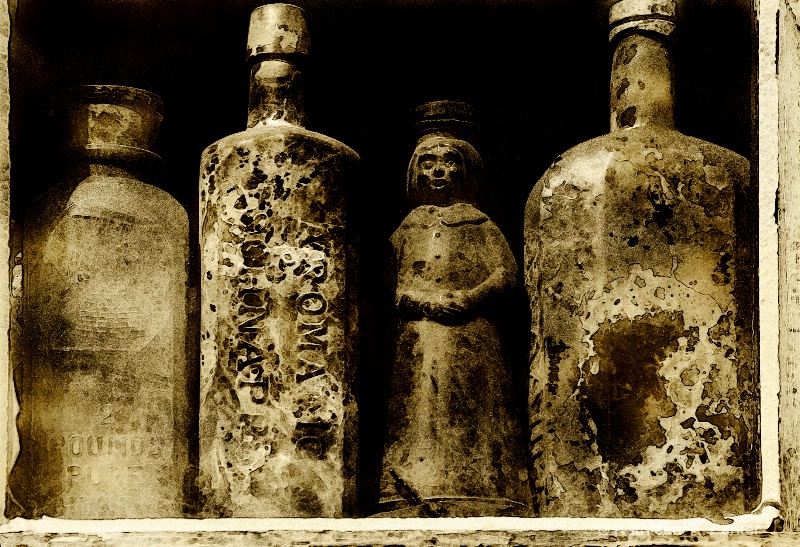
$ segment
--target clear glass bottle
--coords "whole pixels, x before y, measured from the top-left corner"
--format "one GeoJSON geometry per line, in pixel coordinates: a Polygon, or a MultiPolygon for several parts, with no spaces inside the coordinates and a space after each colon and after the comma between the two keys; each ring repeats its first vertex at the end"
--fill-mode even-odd
{"type": "Polygon", "coordinates": [[[187,470],[186,302],[187,298],[188,218],[182,206],[169,194],[153,185],[164,163],[154,151],[163,111],[160,98],[145,90],[116,86],[86,86],[63,91],[54,98],[54,115],[64,161],[58,183],[37,198],[25,214],[23,244],[23,324],[25,341],[19,419],[21,450],[10,479],[10,511],[36,517],[43,515],[73,519],[176,517],[182,515],[184,474],[187,470]]]}
{"type": "Polygon", "coordinates": [[[749,161],[728,149],[679,133],[674,127],[674,84],[670,42],[676,23],[674,0],[623,0],[610,7],[611,41],[614,48],[611,81],[611,133],[578,145],[558,157],[532,190],[525,214],[525,276],[532,312],[530,415],[535,504],[542,517],[720,517],[749,511],[758,497],[758,391],[755,340],[755,201],[749,181],[749,161]]]}
{"type": "Polygon", "coordinates": [[[259,7],[252,13],[248,39],[248,57],[252,67],[247,130],[219,140],[203,151],[200,176],[201,276],[201,356],[200,487],[206,514],[239,517],[338,517],[352,513],[355,494],[356,406],[352,391],[356,319],[348,240],[345,229],[345,193],[360,160],[357,154],[341,142],[303,128],[306,119],[302,95],[302,67],[310,46],[303,10],[293,5],[272,4],[259,7]]]}

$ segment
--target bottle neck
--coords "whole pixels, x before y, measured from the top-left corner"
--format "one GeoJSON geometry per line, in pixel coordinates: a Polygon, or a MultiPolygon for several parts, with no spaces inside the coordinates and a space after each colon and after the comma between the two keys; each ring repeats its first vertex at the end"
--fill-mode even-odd
{"type": "Polygon", "coordinates": [[[112,177],[126,179],[134,179],[149,184],[157,185],[161,177],[162,166],[155,163],[149,165],[109,160],[100,160],[96,158],[76,158],[68,162],[66,170],[66,178],[78,180],[91,176],[112,177]]]}
{"type": "Polygon", "coordinates": [[[292,125],[303,127],[306,121],[303,96],[302,72],[298,70],[296,64],[283,60],[269,59],[256,63],[251,70],[247,128],[251,128],[260,125],[292,125]]]}
{"type": "Polygon", "coordinates": [[[620,40],[615,50],[613,58],[610,89],[611,93],[611,130],[615,131],[648,125],[656,125],[668,128],[674,128],[674,80],[672,59],[668,47],[661,41],[648,35],[632,34],[620,40]]]}

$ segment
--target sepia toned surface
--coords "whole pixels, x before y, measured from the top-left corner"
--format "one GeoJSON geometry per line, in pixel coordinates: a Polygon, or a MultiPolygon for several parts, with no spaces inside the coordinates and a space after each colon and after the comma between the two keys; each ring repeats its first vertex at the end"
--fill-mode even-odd
{"type": "MultiPolygon", "coordinates": [[[[427,531],[423,529],[413,531],[397,530],[361,531],[313,531],[231,532],[205,532],[180,534],[164,532],[112,533],[91,533],[70,535],[70,541],[78,545],[127,547],[145,545],[167,545],[177,547],[188,545],[203,545],[269,547],[279,547],[292,543],[347,547],[391,547],[400,545],[410,547],[427,547],[434,545],[449,547],[506,547],[515,546],[538,547],[664,547],[668,546],[723,547],[790,547],[800,542],[800,535],[775,533],[697,532],[669,533],[624,531],[614,532],[587,531],[577,532],[536,532],[490,530],[466,531],[457,528],[447,532],[427,531]]],[[[0,540],[13,541],[15,545],[27,547],[42,547],[60,544],[55,537],[43,534],[22,533],[18,534],[0,534],[0,540]]]]}
{"type": "MultiPolygon", "coordinates": [[[[426,544],[438,539],[443,543],[457,544],[473,542],[488,544],[523,544],[527,542],[552,545],[565,544],[603,544],[616,545],[622,542],[629,544],[689,544],[699,538],[688,535],[679,539],[654,533],[578,534],[543,534],[539,533],[526,535],[499,533],[464,533],[443,535],[439,533],[426,534],[390,533],[381,532],[372,536],[365,536],[354,534],[325,534],[316,532],[311,534],[299,533],[281,535],[277,542],[301,541],[339,543],[346,541],[361,544],[369,542],[376,544],[391,542],[397,543],[418,541],[426,544]]],[[[236,542],[247,543],[264,540],[262,535],[241,533],[237,534],[211,535],[152,533],[148,534],[119,534],[112,536],[105,534],[78,534],[72,537],[73,541],[137,544],[186,541],[190,542],[205,541],[212,543],[236,542]]],[[[736,545],[775,541],[781,541],[770,535],[722,535],[713,537],[705,534],[699,534],[700,544],[712,543],[736,545]]],[[[3,540],[17,541],[24,543],[38,541],[59,541],[59,536],[39,536],[35,538],[28,534],[16,534],[12,536],[5,536],[3,540]]],[[[507,232],[509,239],[514,247],[514,232],[507,232]]],[[[787,544],[794,539],[790,536],[786,536],[783,542],[787,544]]],[[[498,217],[498,222],[502,222],[502,218],[498,217]]]]}
{"type": "Polygon", "coordinates": [[[20,403],[20,452],[10,479],[11,514],[73,518],[123,518],[174,517],[182,514],[184,473],[187,469],[187,407],[185,387],[186,261],[188,250],[188,221],[185,211],[170,195],[147,183],[159,169],[160,158],[152,151],[160,122],[160,99],[146,92],[129,88],[96,86],[69,90],[56,99],[55,130],[63,133],[61,142],[64,159],[59,178],[27,211],[23,244],[22,323],[25,327],[22,381],[18,386],[20,403]]]}
{"type": "MultiPolygon", "coordinates": [[[[634,172],[643,171],[688,185],[720,167],[720,150],[676,134],[664,137],[642,128],[588,144],[564,156],[546,175],[540,189],[552,194],[543,200],[542,213],[531,211],[531,225],[543,227],[541,244],[532,236],[527,275],[537,312],[541,308],[532,357],[532,437],[543,516],[610,516],[689,517],[702,505],[706,516],[743,513],[754,498],[757,382],[752,352],[752,328],[739,317],[753,308],[736,305],[733,275],[745,277],[753,258],[741,252],[732,218],[713,213],[681,194],[676,184],[665,188],[671,195],[664,210],[675,212],[660,231],[653,217],[658,211],[641,190],[641,202],[631,201],[630,191],[641,185],[634,172]],[[584,158],[609,164],[599,178],[579,165],[584,158]],[[578,204],[587,213],[577,227],[568,205],[578,204]],[[600,273],[592,269],[597,263],[614,267],[600,273]],[[647,161],[657,145],[661,160],[647,161]],[[684,169],[686,159],[699,170],[684,169]]],[[[734,168],[702,183],[727,187],[747,181],[747,161],[728,155],[734,168]]]]}
{"type": "Polygon", "coordinates": [[[305,53],[307,34],[300,9],[279,4],[255,11],[251,23],[249,53],[254,59],[247,130],[218,141],[205,150],[201,164],[201,233],[202,251],[200,485],[204,514],[210,516],[253,517],[341,517],[353,510],[356,439],[356,405],[352,391],[356,314],[348,270],[349,243],[345,229],[345,193],[359,159],[356,153],[338,141],[303,128],[304,116],[299,69],[287,59],[260,59],[262,52],[278,56],[305,53]]]}
{"type": "Polygon", "coordinates": [[[782,2],[779,22],[781,26],[780,41],[779,73],[777,131],[782,146],[777,159],[780,183],[777,206],[777,213],[780,227],[779,256],[786,258],[780,262],[780,293],[781,311],[779,341],[781,376],[780,405],[780,439],[782,451],[780,463],[782,498],[787,528],[800,531],[800,400],[797,389],[800,382],[800,288],[800,221],[796,204],[800,198],[800,148],[800,102],[797,91],[800,86],[800,12],[797,1],[782,2]]]}
{"type": "MultiPolygon", "coordinates": [[[[0,394],[4,394],[0,408],[0,454],[4,454],[5,465],[0,475],[0,482],[3,492],[7,492],[7,481],[9,473],[18,452],[17,430],[15,421],[18,409],[13,378],[13,370],[16,363],[11,359],[12,353],[11,340],[20,334],[19,322],[15,327],[13,313],[19,313],[19,295],[11,296],[11,283],[0,285],[0,330],[4,331],[8,328],[9,336],[0,336],[0,394]]],[[[16,2],[9,3],[5,0],[0,0],[0,59],[4,60],[0,65],[0,262],[11,266],[11,248],[10,159],[10,130],[9,126],[10,114],[9,42],[11,29],[11,11],[16,8],[16,2]]],[[[2,520],[6,519],[5,512],[7,495],[3,495],[0,501],[2,520]]],[[[21,269],[17,266],[16,273],[21,269]]]]}
{"type": "MultiPolygon", "coordinates": [[[[579,145],[559,156],[533,189],[526,213],[526,281],[531,298],[532,328],[530,419],[538,508],[543,516],[574,516],[686,518],[699,512],[711,519],[752,510],[758,497],[758,377],[754,341],[755,197],[749,188],[749,161],[735,153],[674,131],[672,65],[665,44],[639,31],[618,37],[611,76],[611,134],[579,145]]],[[[647,9],[635,23],[647,22],[648,2],[622,2],[647,9]]]]}
{"type": "Polygon", "coordinates": [[[530,497],[527,467],[522,446],[522,430],[511,394],[511,375],[494,317],[517,277],[517,266],[506,240],[493,222],[473,205],[482,179],[482,161],[475,148],[454,129],[435,119],[467,117],[467,105],[443,101],[418,107],[418,114],[429,115],[427,132],[420,137],[408,168],[409,200],[416,206],[390,238],[396,258],[395,300],[399,316],[381,487],[381,509],[388,516],[466,516],[527,514],[530,497]]]}
{"type": "MultiPolygon", "coordinates": [[[[371,176],[351,194],[356,204],[356,231],[371,240],[366,249],[367,293],[382,277],[372,258],[410,209],[395,196],[401,191],[412,138],[400,139],[406,126],[401,118],[424,92],[433,98],[459,95],[440,92],[447,88],[473,95],[488,119],[485,142],[479,144],[490,172],[488,197],[481,208],[499,227],[521,265],[522,205],[531,185],[528,173],[538,175],[558,152],[576,141],[604,131],[604,120],[593,119],[591,104],[595,86],[606,87],[606,74],[596,75],[593,66],[600,50],[602,72],[607,72],[605,47],[585,47],[594,26],[604,33],[604,25],[585,15],[589,4],[556,0],[491,7],[482,0],[463,5],[398,6],[372,1],[349,10],[335,0],[331,2],[308,2],[307,8],[323,38],[313,54],[322,56],[313,69],[309,96],[314,127],[355,147],[369,163],[371,176]],[[481,53],[485,49],[467,40],[478,20],[503,23],[504,44],[508,44],[509,58],[481,53]],[[424,42],[445,47],[446,63],[439,63],[422,78],[418,53],[423,48],[416,36],[429,36],[424,42]],[[524,87],[531,74],[550,74],[564,80],[558,93],[549,86],[524,87]],[[575,36],[575,41],[560,43],[558,56],[541,55],[543,43],[558,34],[575,36]],[[481,80],[463,69],[476,66],[494,66],[491,79],[481,80]],[[574,10],[577,26],[565,25],[563,14],[574,10]],[[578,87],[568,75],[581,72],[583,83],[578,87]],[[420,77],[408,79],[411,66],[420,77]],[[451,18],[459,24],[440,24],[451,18]],[[531,132],[523,137],[520,126],[531,132]]],[[[103,2],[91,0],[77,13],[47,1],[48,9],[37,10],[38,0],[22,2],[16,35],[24,37],[26,19],[33,25],[29,34],[37,63],[17,63],[16,106],[37,104],[36,94],[54,82],[90,81],[98,74],[112,75],[106,81],[149,82],[167,101],[167,157],[174,174],[171,191],[188,209],[193,222],[197,222],[196,164],[201,149],[221,136],[239,130],[246,104],[245,71],[242,52],[249,5],[234,1],[221,6],[207,0],[169,3],[155,7],[151,2],[103,2]],[[189,85],[210,66],[215,74],[200,85],[189,85]],[[40,31],[59,18],[65,22],[51,33],[40,31]]],[[[524,386],[526,334],[525,298],[519,290],[504,309],[498,329],[510,346],[509,365],[516,370],[515,385],[524,386]]],[[[356,383],[367,403],[367,421],[362,431],[368,442],[382,442],[379,412],[387,403],[370,370],[364,370],[356,383]]],[[[27,203],[24,193],[34,173],[21,171],[31,164],[23,152],[15,179],[17,203],[27,203]]],[[[370,462],[381,461],[367,448],[362,459],[367,467],[358,480],[370,481],[370,462]]],[[[14,115],[26,132],[38,122],[22,110],[14,115]]],[[[368,325],[375,334],[386,324],[377,308],[368,325]]],[[[379,359],[365,351],[366,363],[386,363],[379,359]]],[[[367,511],[375,505],[367,498],[360,507],[367,511]]],[[[16,152],[29,140],[15,139],[16,152]]],[[[192,278],[202,278],[198,264],[192,278]]],[[[748,68],[745,61],[736,79],[748,68]]],[[[361,369],[386,368],[369,364],[361,369]]],[[[740,133],[733,138],[746,144],[740,133]]],[[[702,54],[698,63],[709,64],[702,54]]]]}

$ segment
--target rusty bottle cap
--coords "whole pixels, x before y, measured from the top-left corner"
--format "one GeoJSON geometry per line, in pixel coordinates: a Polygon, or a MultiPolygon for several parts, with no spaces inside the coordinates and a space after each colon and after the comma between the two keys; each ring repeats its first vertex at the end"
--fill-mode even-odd
{"type": "Polygon", "coordinates": [[[652,32],[666,36],[670,36],[676,28],[676,0],[620,0],[611,6],[609,14],[610,33],[608,37],[610,41],[622,32],[630,30],[642,30],[652,32]]]}
{"type": "Polygon", "coordinates": [[[445,133],[457,138],[468,141],[473,140],[478,131],[478,126],[475,122],[473,109],[468,103],[454,100],[443,100],[425,103],[415,108],[413,126],[419,138],[427,134],[437,132],[445,133]]]}
{"type": "Polygon", "coordinates": [[[156,94],[137,88],[109,85],[87,85],[66,89],[56,94],[52,100],[52,110],[56,128],[59,133],[59,149],[63,152],[92,160],[111,160],[160,164],[163,160],[155,151],[157,145],[163,110],[163,102],[156,94]]]}
{"type": "Polygon", "coordinates": [[[288,55],[309,55],[310,40],[304,12],[300,7],[290,4],[276,3],[261,6],[255,9],[251,15],[248,35],[247,50],[248,60],[252,62],[267,57],[280,57],[288,55]]]}

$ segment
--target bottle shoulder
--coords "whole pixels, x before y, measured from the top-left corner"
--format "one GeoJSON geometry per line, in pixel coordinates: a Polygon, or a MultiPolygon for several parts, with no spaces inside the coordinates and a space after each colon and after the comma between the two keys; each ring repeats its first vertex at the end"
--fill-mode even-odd
{"type": "Polygon", "coordinates": [[[26,209],[27,214],[45,214],[46,210],[60,211],[76,202],[90,202],[104,205],[110,208],[117,207],[142,211],[153,211],[161,215],[168,215],[188,223],[188,216],[182,204],[171,194],[155,185],[130,176],[93,174],[82,177],[63,179],[36,195],[32,202],[26,209]]]}
{"type": "Polygon", "coordinates": [[[179,231],[188,231],[188,215],[184,207],[169,193],[151,184],[133,178],[96,175],[92,175],[81,181],[74,189],[69,197],[67,207],[72,211],[81,209],[103,211],[113,211],[135,217],[179,231]]]}
{"type": "Polygon", "coordinates": [[[745,187],[749,185],[750,164],[748,159],[733,151],[716,144],[683,134],[675,129],[640,127],[610,133],[579,143],[558,156],[536,185],[540,187],[555,179],[562,179],[566,174],[585,185],[605,185],[610,172],[629,172],[633,175],[641,172],[654,171],[678,177],[689,172],[684,167],[691,166],[703,169],[709,177],[723,176],[731,180],[738,187],[745,187]]]}
{"type": "Polygon", "coordinates": [[[260,125],[222,138],[209,145],[202,153],[202,157],[223,153],[230,153],[235,152],[237,148],[248,147],[259,144],[266,144],[272,142],[298,143],[303,142],[313,145],[316,150],[323,150],[328,153],[336,154],[348,159],[354,163],[360,163],[360,157],[357,152],[342,142],[323,134],[290,124],[276,124],[274,125],[260,125]]]}

